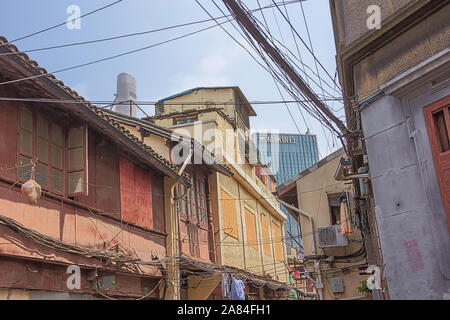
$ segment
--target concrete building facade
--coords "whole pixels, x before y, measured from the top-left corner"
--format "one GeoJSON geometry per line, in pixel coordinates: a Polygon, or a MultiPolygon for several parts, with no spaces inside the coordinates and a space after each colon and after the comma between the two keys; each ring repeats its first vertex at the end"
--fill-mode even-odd
{"type": "Polygon", "coordinates": [[[354,195],[352,183],[348,181],[338,181],[334,178],[336,169],[340,162],[341,158],[345,156],[344,150],[340,149],[298,174],[293,178],[277,187],[278,197],[287,204],[286,208],[299,219],[303,232],[304,260],[305,270],[314,278],[314,285],[320,300],[348,300],[371,299],[371,294],[358,292],[358,286],[369,277],[363,273],[368,266],[365,252],[365,248],[356,211],[352,204],[354,195]],[[326,236],[328,232],[341,232],[341,204],[342,199],[346,200],[351,225],[353,230],[349,235],[341,235],[343,242],[334,244],[326,243],[327,238],[335,238],[340,235],[333,234],[326,236]]]}
{"type": "MultiPolygon", "coordinates": [[[[213,173],[209,176],[215,241],[217,264],[236,267],[254,274],[274,279],[288,284],[288,271],[285,264],[286,258],[285,246],[283,245],[286,216],[272,194],[274,190],[274,182],[270,178],[263,182],[256,174],[256,168],[263,166],[250,160],[248,150],[250,146],[249,125],[249,117],[257,115],[238,87],[216,87],[214,88],[197,88],[160,100],[156,108],[156,116],[149,120],[160,126],[193,138],[202,144],[213,148],[217,157],[232,170],[233,175],[229,177],[213,173]]],[[[269,298],[276,298],[276,291],[264,289],[260,290],[250,287],[250,295],[269,298]]]]}
{"type": "MultiPolygon", "coordinates": [[[[251,136],[258,149],[259,161],[263,164],[270,165],[274,176],[276,180],[276,186],[280,185],[291,179],[296,175],[319,161],[319,155],[316,135],[308,134],[266,133],[260,132],[256,132],[251,136]]],[[[286,243],[286,249],[288,256],[298,257],[303,255],[301,233],[301,229],[297,220],[281,205],[282,210],[287,216],[285,229],[286,243]]]]}
{"type": "Polygon", "coordinates": [[[450,9],[449,1],[352,1],[330,0],[335,36],[339,76],[346,98],[346,114],[350,129],[359,134],[359,138],[353,142],[353,174],[361,167],[368,167],[371,187],[366,203],[370,201],[375,213],[371,226],[379,236],[379,265],[386,280],[385,291],[391,299],[448,299],[450,291],[450,248],[449,225],[450,213],[447,148],[448,144],[448,115],[450,88],[450,25],[449,21],[450,9]],[[375,5],[381,14],[379,28],[369,29],[367,23],[373,14],[368,14],[368,5],[375,5]]]}

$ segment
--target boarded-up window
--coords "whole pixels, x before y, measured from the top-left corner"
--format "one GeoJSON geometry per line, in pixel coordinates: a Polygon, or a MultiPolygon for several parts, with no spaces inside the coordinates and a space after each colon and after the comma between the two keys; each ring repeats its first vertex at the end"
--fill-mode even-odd
{"type": "Polygon", "coordinates": [[[273,221],[272,222],[273,239],[274,243],[275,257],[277,260],[282,261],[284,260],[283,247],[282,237],[281,233],[281,229],[279,225],[273,221]]]}
{"type": "Polygon", "coordinates": [[[223,224],[224,232],[230,236],[238,239],[238,231],[237,216],[235,200],[226,192],[223,190],[221,190],[221,198],[222,210],[223,224]]]}
{"type": "Polygon", "coordinates": [[[267,215],[261,213],[260,217],[262,234],[261,239],[262,241],[264,254],[268,256],[272,256],[271,249],[270,240],[270,236],[269,223],[267,215]]]}
{"type": "Polygon", "coordinates": [[[256,222],[255,215],[249,211],[250,210],[245,209],[245,219],[246,227],[247,241],[249,246],[257,250],[258,250],[257,236],[256,227],[256,222]]]}
{"type": "Polygon", "coordinates": [[[145,170],[122,157],[119,158],[120,173],[120,183],[121,205],[121,211],[123,220],[151,229],[153,228],[152,201],[151,175],[149,171],[145,170]]]}
{"type": "Polygon", "coordinates": [[[68,196],[74,196],[83,194],[87,194],[87,131],[87,127],[84,125],[77,127],[73,127],[68,130],[67,153],[68,189],[68,196]]]}

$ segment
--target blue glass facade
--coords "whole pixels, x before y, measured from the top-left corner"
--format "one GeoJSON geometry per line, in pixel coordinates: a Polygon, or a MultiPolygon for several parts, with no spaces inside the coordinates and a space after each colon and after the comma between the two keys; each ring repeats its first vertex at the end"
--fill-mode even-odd
{"type": "MultiPolygon", "coordinates": [[[[316,135],[283,134],[259,133],[254,133],[253,139],[257,146],[259,151],[259,161],[263,164],[268,165],[277,181],[277,186],[293,178],[301,172],[319,161],[319,156],[316,135]]],[[[301,238],[301,231],[297,220],[282,206],[282,210],[287,216],[286,227],[285,227],[287,242],[287,253],[291,254],[292,247],[300,251],[300,246],[289,235],[289,233],[296,238],[299,243],[302,243],[301,238]]]]}

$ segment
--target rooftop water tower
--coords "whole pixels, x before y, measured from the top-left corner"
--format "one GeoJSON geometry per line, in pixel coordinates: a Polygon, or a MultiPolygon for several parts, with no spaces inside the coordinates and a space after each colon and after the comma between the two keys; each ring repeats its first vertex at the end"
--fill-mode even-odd
{"type": "Polygon", "coordinates": [[[117,113],[118,112],[128,116],[136,117],[136,106],[134,102],[136,102],[136,79],[129,74],[125,73],[119,73],[117,80],[117,94],[116,101],[121,103],[117,104],[115,109],[117,113]]]}

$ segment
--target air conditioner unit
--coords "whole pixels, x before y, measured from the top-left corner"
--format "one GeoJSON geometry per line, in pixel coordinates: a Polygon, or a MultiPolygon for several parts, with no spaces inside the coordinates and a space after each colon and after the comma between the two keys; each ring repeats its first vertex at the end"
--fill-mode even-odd
{"type": "Polygon", "coordinates": [[[340,233],[341,225],[333,225],[331,226],[321,227],[317,227],[316,230],[318,241],[318,248],[339,247],[344,247],[348,245],[348,241],[346,236],[340,233]]]}

